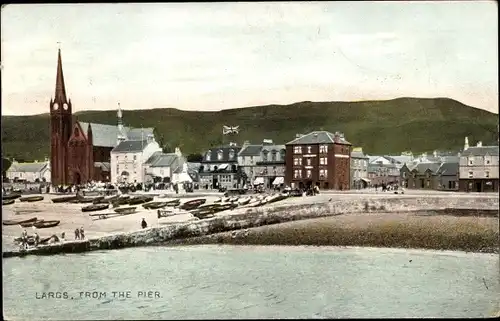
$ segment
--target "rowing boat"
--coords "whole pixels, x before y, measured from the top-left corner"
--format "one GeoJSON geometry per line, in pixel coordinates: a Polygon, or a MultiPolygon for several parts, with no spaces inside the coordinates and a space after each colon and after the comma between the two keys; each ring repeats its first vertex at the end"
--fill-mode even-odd
{"type": "Polygon", "coordinates": [[[179,209],[190,210],[195,209],[206,202],[206,199],[196,199],[184,203],[177,207],[181,208],[179,209]]]}
{"type": "Polygon", "coordinates": [[[2,200],[13,200],[21,197],[21,194],[17,193],[7,193],[9,194],[2,195],[2,200]]]}
{"type": "Polygon", "coordinates": [[[37,220],[37,218],[35,217],[33,218],[21,220],[7,220],[3,221],[3,225],[18,225],[24,223],[36,222],[37,220]]]}
{"type": "Polygon", "coordinates": [[[40,229],[43,228],[49,228],[54,227],[58,225],[59,225],[60,221],[58,220],[54,220],[50,221],[39,221],[34,223],[33,226],[40,229]]]}
{"type": "Polygon", "coordinates": [[[104,210],[109,208],[109,204],[91,204],[93,205],[89,205],[82,208],[82,212],[90,212],[104,210]]]}
{"type": "Polygon", "coordinates": [[[167,203],[165,202],[151,202],[141,205],[146,209],[157,209],[162,208],[167,206],[167,203]]]}
{"type": "Polygon", "coordinates": [[[22,197],[18,199],[22,202],[34,202],[43,200],[45,198],[42,196],[25,196],[27,197],[22,197]]]}
{"type": "Polygon", "coordinates": [[[2,200],[2,205],[9,205],[15,203],[15,199],[6,199],[2,200]]]}
{"type": "Polygon", "coordinates": [[[178,214],[170,210],[160,210],[160,208],[157,212],[157,217],[159,218],[173,216],[178,214]]]}
{"type": "Polygon", "coordinates": [[[121,214],[130,214],[135,213],[136,209],[136,207],[134,206],[130,207],[126,207],[118,208],[114,209],[115,212],[121,214]]]}
{"type": "Polygon", "coordinates": [[[37,220],[23,223],[20,223],[19,225],[24,228],[30,227],[34,226],[34,224],[38,222],[42,222],[44,221],[42,218],[41,220],[37,220]]]}
{"type": "Polygon", "coordinates": [[[180,203],[180,199],[176,199],[168,201],[164,202],[166,203],[166,206],[178,206],[180,203]]]}
{"type": "Polygon", "coordinates": [[[71,196],[65,196],[54,198],[52,200],[53,203],[63,203],[72,201],[77,200],[77,196],[73,196],[75,195],[71,196]]]}

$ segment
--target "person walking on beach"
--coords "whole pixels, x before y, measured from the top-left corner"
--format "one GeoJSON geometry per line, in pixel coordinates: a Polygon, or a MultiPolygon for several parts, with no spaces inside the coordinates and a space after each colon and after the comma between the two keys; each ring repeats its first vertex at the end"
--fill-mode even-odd
{"type": "Polygon", "coordinates": [[[80,231],[77,227],[75,230],[75,240],[79,240],[80,238],[80,231]]]}
{"type": "Polygon", "coordinates": [[[143,229],[147,228],[147,221],[146,223],[145,218],[142,218],[142,220],[141,225],[143,229]]]}
{"type": "Polygon", "coordinates": [[[61,236],[61,240],[64,241],[65,239],[65,232],[62,232],[61,236]]]}
{"type": "Polygon", "coordinates": [[[85,239],[85,236],[83,226],[80,228],[80,239],[83,239],[81,240],[85,239]]]}
{"type": "Polygon", "coordinates": [[[40,241],[40,238],[37,232],[36,231],[34,235],[35,245],[34,243],[35,247],[37,247],[40,241]]]}

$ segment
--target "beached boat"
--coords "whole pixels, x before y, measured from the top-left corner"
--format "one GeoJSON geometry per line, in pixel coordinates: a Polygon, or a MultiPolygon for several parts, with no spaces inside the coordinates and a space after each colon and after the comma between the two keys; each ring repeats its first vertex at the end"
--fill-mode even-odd
{"type": "Polygon", "coordinates": [[[91,204],[93,205],[89,205],[82,208],[82,212],[90,212],[104,210],[109,208],[109,204],[91,204]]]}
{"type": "Polygon", "coordinates": [[[214,217],[214,215],[212,211],[204,210],[199,210],[201,211],[196,211],[191,213],[193,216],[199,219],[203,219],[210,218],[214,217]]]}
{"type": "Polygon", "coordinates": [[[166,194],[162,194],[157,196],[159,198],[168,198],[168,195],[166,194]]]}
{"type": "Polygon", "coordinates": [[[45,228],[49,228],[54,227],[58,225],[59,225],[60,221],[58,220],[52,220],[48,221],[38,221],[33,224],[33,226],[40,229],[45,228]]]}
{"type": "Polygon", "coordinates": [[[165,202],[151,202],[141,205],[146,209],[157,209],[162,208],[167,206],[167,203],[165,202]]]}
{"type": "Polygon", "coordinates": [[[5,199],[7,200],[2,200],[2,205],[8,205],[13,204],[15,203],[15,199],[5,199]]]}
{"type": "Polygon", "coordinates": [[[157,217],[159,218],[173,216],[177,215],[178,214],[171,210],[162,210],[158,209],[157,212],[157,217]]]}
{"type": "Polygon", "coordinates": [[[20,225],[20,226],[25,228],[34,226],[34,224],[38,222],[42,222],[45,220],[41,219],[40,220],[32,221],[18,224],[20,225]]]}
{"type": "Polygon", "coordinates": [[[71,195],[69,196],[65,196],[54,198],[52,200],[53,203],[63,203],[72,201],[77,200],[77,196],[75,195],[71,195]]]}
{"type": "Polygon", "coordinates": [[[118,200],[120,196],[118,195],[109,195],[111,196],[107,196],[101,201],[111,203],[115,201],[116,200],[118,200]]]}
{"type": "Polygon", "coordinates": [[[166,206],[178,206],[180,205],[180,199],[173,199],[175,200],[166,201],[166,205],[167,204],[166,206]]]}
{"type": "Polygon", "coordinates": [[[137,205],[153,201],[154,198],[153,197],[145,196],[139,196],[137,197],[131,198],[128,203],[130,205],[137,205]]]}
{"type": "Polygon", "coordinates": [[[35,217],[33,218],[21,220],[5,220],[3,221],[3,225],[17,225],[25,223],[33,223],[37,221],[37,218],[35,217]]]}
{"type": "Polygon", "coordinates": [[[272,203],[280,201],[285,199],[289,197],[286,195],[281,194],[277,194],[272,196],[267,199],[267,203],[272,203]]]}
{"type": "Polygon", "coordinates": [[[231,197],[229,201],[229,202],[233,202],[231,203],[236,202],[239,200],[239,197],[237,196],[233,197],[231,197]]]}
{"type": "Polygon", "coordinates": [[[221,203],[222,202],[222,198],[218,198],[218,199],[213,202],[215,203],[221,203]]]}
{"type": "Polygon", "coordinates": [[[8,193],[3,195],[2,196],[2,200],[13,200],[21,197],[21,194],[19,193],[8,193]]]}
{"type": "Polygon", "coordinates": [[[20,201],[23,202],[33,202],[40,201],[44,199],[44,197],[39,195],[35,195],[37,196],[28,196],[19,198],[20,201]]]}
{"type": "Polygon", "coordinates": [[[238,204],[242,206],[249,204],[252,199],[251,197],[248,197],[238,200],[238,204]]]}
{"type": "Polygon", "coordinates": [[[130,207],[126,207],[118,208],[114,209],[115,212],[121,214],[131,214],[136,212],[136,207],[134,206],[130,207]]]}
{"type": "Polygon", "coordinates": [[[106,201],[105,203],[104,200],[105,196],[101,196],[103,195],[99,196],[98,196],[93,199],[92,203],[95,204],[104,204],[109,202],[106,201]]]}
{"type": "Polygon", "coordinates": [[[197,199],[189,201],[188,201],[178,206],[178,208],[186,210],[190,210],[194,209],[198,207],[206,202],[206,199],[197,199]]]}

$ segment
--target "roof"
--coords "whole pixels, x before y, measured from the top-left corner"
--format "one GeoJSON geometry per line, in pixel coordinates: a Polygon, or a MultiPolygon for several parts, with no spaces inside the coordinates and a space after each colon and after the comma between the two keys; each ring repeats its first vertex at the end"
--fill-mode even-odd
{"type": "Polygon", "coordinates": [[[43,162],[25,163],[21,163],[13,162],[7,172],[27,172],[31,173],[40,172],[45,169],[48,165],[48,162],[43,162]]]}
{"type": "Polygon", "coordinates": [[[203,157],[202,163],[219,163],[236,162],[237,160],[237,156],[239,152],[241,149],[241,147],[233,146],[224,146],[222,147],[216,147],[211,149],[204,154],[204,159],[203,157]],[[222,151],[222,159],[218,159],[218,153],[222,151]],[[234,157],[232,158],[229,157],[232,150],[234,153],[234,157]],[[208,161],[207,159],[207,155],[210,155],[210,159],[208,161]]]}
{"type": "Polygon", "coordinates": [[[399,164],[409,164],[413,161],[413,157],[411,156],[400,155],[396,156],[391,156],[387,155],[389,156],[383,156],[389,160],[399,164]]]}
{"type": "Polygon", "coordinates": [[[443,162],[437,171],[438,174],[445,175],[452,175],[454,176],[458,174],[459,168],[459,163],[457,162],[445,162],[444,164],[443,162]]]}
{"type": "MultiPolygon", "coordinates": [[[[84,133],[87,134],[88,128],[90,123],[92,130],[92,142],[94,146],[103,147],[115,147],[117,143],[118,135],[119,135],[118,126],[112,125],[93,123],[79,122],[81,128],[84,133]]],[[[154,135],[154,128],[136,128],[124,127],[124,131],[127,135],[127,139],[130,140],[139,141],[145,139],[149,135],[154,135]]]]}
{"type": "Polygon", "coordinates": [[[286,152],[286,146],[284,145],[265,145],[262,147],[262,151],[266,151],[270,152],[274,151],[279,152],[286,152]]]}
{"type": "Polygon", "coordinates": [[[174,153],[169,153],[155,152],[146,162],[146,164],[149,164],[151,168],[152,167],[174,167],[175,163],[179,157],[180,156],[174,153]]]}
{"type": "Polygon", "coordinates": [[[263,147],[262,145],[248,145],[243,147],[242,146],[240,153],[239,151],[238,156],[259,156],[261,151],[263,147]]]}
{"type": "Polygon", "coordinates": [[[499,147],[497,146],[483,146],[479,147],[475,146],[476,147],[470,147],[462,152],[461,156],[484,156],[487,154],[493,156],[499,156],[499,147]]]}
{"type": "Polygon", "coordinates": [[[315,144],[334,144],[332,143],[351,145],[350,143],[343,138],[339,137],[339,139],[335,142],[335,135],[330,132],[326,131],[314,131],[312,132],[297,138],[287,143],[286,145],[292,145],[315,144]]]}
{"type": "Polygon", "coordinates": [[[148,144],[148,140],[138,140],[140,141],[134,140],[129,140],[121,142],[120,143],[120,144],[114,148],[113,148],[112,152],[115,153],[138,152],[142,151],[146,148],[148,144]]]}
{"type": "Polygon", "coordinates": [[[352,151],[351,154],[351,158],[356,158],[369,159],[369,157],[364,155],[365,154],[361,151],[352,151]]]}
{"type": "Polygon", "coordinates": [[[102,171],[106,171],[109,172],[111,167],[109,162],[94,162],[94,167],[99,167],[102,171]]]}
{"type": "Polygon", "coordinates": [[[435,174],[441,165],[441,163],[433,162],[422,162],[417,164],[411,169],[411,171],[416,170],[418,174],[423,174],[428,170],[435,174]]]}

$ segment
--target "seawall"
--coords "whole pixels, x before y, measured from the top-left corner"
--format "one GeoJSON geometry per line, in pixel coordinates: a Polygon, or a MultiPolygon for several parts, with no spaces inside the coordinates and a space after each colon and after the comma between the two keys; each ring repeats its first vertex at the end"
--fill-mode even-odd
{"type": "Polygon", "coordinates": [[[378,199],[336,200],[319,203],[308,203],[294,204],[295,199],[288,199],[282,204],[278,203],[256,208],[239,208],[209,219],[173,224],[126,233],[116,234],[93,239],[52,244],[30,249],[26,251],[9,251],[3,252],[3,258],[8,257],[30,255],[50,255],[64,253],[78,253],[97,250],[103,250],[159,244],[173,240],[207,235],[217,233],[306,219],[353,213],[374,213],[387,212],[398,213],[419,211],[434,212],[438,214],[454,214],[473,211],[467,215],[498,215],[499,198],[495,195],[490,197],[478,197],[472,196],[452,197],[440,195],[435,197],[428,196],[420,197],[413,196],[393,197],[386,197],[378,199]]]}

